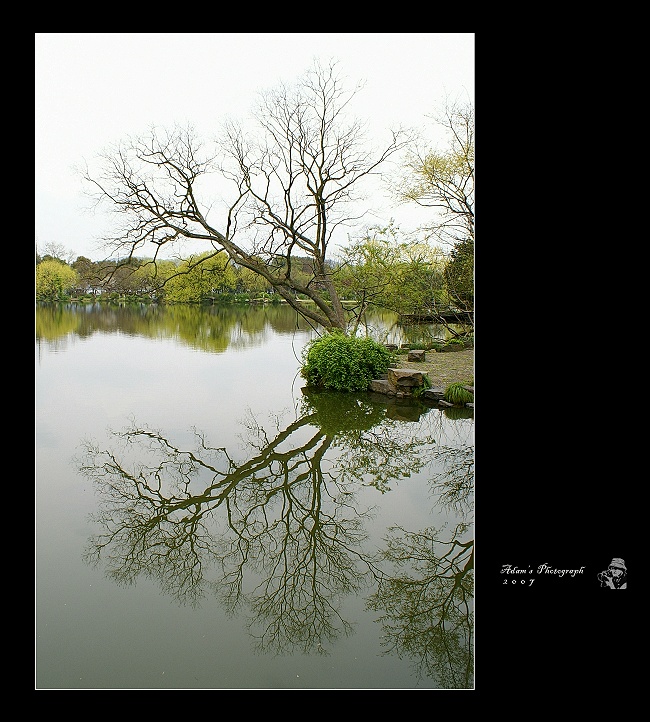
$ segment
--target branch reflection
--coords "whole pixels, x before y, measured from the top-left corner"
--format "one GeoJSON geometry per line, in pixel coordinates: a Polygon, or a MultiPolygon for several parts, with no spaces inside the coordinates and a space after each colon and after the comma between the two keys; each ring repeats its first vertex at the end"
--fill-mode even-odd
{"type": "Polygon", "coordinates": [[[394,571],[379,580],[378,589],[367,601],[368,608],[381,613],[377,621],[382,625],[382,644],[385,654],[393,653],[401,658],[407,656],[415,660],[418,676],[436,678],[441,687],[462,689],[472,687],[474,658],[473,649],[473,578],[474,540],[465,538],[469,527],[462,523],[454,529],[450,539],[441,538],[440,531],[432,528],[417,532],[410,532],[398,526],[390,529],[381,558],[393,565],[394,571]]]}
{"type": "MultiPolygon", "coordinates": [[[[383,619],[392,652],[416,654],[416,640],[406,643],[395,630],[402,628],[413,634],[432,608],[441,610],[435,625],[437,639],[456,639],[461,618],[451,610],[461,599],[466,605],[471,594],[468,571],[451,592],[445,588],[452,567],[433,566],[420,584],[426,588],[427,607],[417,607],[417,598],[400,601],[397,589],[407,587],[406,576],[391,576],[381,569],[385,561],[397,563],[397,529],[404,535],[399,563],[405,563],[407,552],[421,558],[416,542],[426,537],[393,526],[388,548],[382,555],[367,549],[366,525],[374,513],[357,499],[362,487],[375,487],[383,494],[390,491],[390,484],[422,470],[446,452],[437,443],[435,426],[429,422],[440,413],[418,405],[419,425],[398,420],[394,404],[373,401],[368,395],[304,392],[298,415],[288,424],[280,417],[273,419],[273,430],[264,428],[251,414],[243,423],[246,456],[238,459],[233,450],[211,444],[203,433],[194,429],[194,442],[186,448],[176,445],[161,432],[133,421],[124,430],[110,432],[116,448],[101,448],[96,441],[83,440],[81,456],[75,460],[80,473],[94,482],[100,502],[92,520],[100,531],[89,538],[83,559],[94,566],[103,563],[106,575],[120,585],[134,584],[139,577],[151,579],[181,604],[197,605],[209,593],[216,596],[229,614],[246,614],[248,629],[259,652],[324,654],[338,638],[351,634],[352,626],[342,613],[345,598],[377,590],[370,599],[374,609],[389,605],[383,619]],[[395,618],[398,610],[403,616],[401,628],[395,618]],[[433,582],[437,569],[441,580],[433,582]],[[439,595],[434,606],[430,596],[439,595]]],[[[445,503],[468,504],[470,481],[445,489],[446,480],[432,476],[432,491],[445,503]]],[[[424,673],[449,665],[452,646],[440,642],[423,656],[424,673]],[[440,656],[438,667],[430,660],[432,654],[440,656]]]]}

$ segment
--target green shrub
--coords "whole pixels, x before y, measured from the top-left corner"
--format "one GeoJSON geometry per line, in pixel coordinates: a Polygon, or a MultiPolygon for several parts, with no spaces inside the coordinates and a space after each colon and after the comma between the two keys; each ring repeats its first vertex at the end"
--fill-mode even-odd
{"type": "Polygon", "coordinates": [[[371,381],[383,375],[394,361],[394,355],[383,345],[370,338],[363,338],[347,336],[337,330],[312,341],[303,349],[301,374],[309,386],[338,391],[364,391],[368,389],[371,381]]]}
{"type": "Polygon", "coordinates": [[[474,397],[472,393],[466,390],[463,382],[457,382],[449,385],[446,390],[443,399],[449,403],[460,405],[473,402],[474,397]]]}

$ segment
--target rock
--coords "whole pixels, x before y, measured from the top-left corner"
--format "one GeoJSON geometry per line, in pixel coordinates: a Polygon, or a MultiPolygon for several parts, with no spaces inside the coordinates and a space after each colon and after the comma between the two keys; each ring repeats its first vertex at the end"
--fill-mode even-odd
{"type": "Polygon", "coordinates": [[[432,387],[422,392],[422,398],[426,400],[433,401],[437,401],[443,399],[445,391],[444,387],[432,387]]]}
{"type": "MultiPolygon", "coordinates": [[[[384,374],[385,378],[371,380],[368,392],[387,396],[391,399],[407,401],[413,400],[413,391],[423,386],[424,380],[422,372],[411,369],[388,369],[388,373],[384,374]]],[[[446,408],[452,408],[457,405],[445,400],[445,389],[441,386],[433,386],[423,390],[420,396],[420,400],[426,403],[434,404],[446,408]]],[[[414,413],[410,410],[403,414],[398,413],[392,418],[399,418],[404,421],[409,421],[415,418],[414,413]]],[[[474,386],[463,386],[469,392],[474,393],[474,386]]],[[[473,403],[462,404],[469,409],[475,408],[473,403]]]]}
{"type": "Polygon", "coordinates": [[[369,390],[375,392],[390,395],[395,393],[395,389],[393,385],[386,379],[371,380],[369,390]]]}
{"type": "Polygon", "coordinates": [[[425,350],[409,350],[407,360],[414,362],[421,362],[425,361],[425,350]]]}
{"type": "Polygon", "coordinates": [[[387,379],[395,387],[410,388],[422,386],[424,381],[422,372],[409,369],[403,369],[389,368],[387,371],[387,379]]]}

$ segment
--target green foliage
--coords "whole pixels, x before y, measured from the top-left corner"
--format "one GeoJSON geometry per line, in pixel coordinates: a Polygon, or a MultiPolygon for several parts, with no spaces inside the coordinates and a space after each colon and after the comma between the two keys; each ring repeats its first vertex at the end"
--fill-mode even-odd
{"type": "Polygon", "coordinates": [[[451,252],[450,262],[444,270],[445,283],[451,299],[463,309],[472,309],[474,302],[474,241],[472,237],[456,243],[451,252]]]}
{"type": "Polygon", "coordinates": [[[64,262],[53,258],[44,260],[36,266],[36,296],[37,300],[51,301],[63,298],[65,294],[76,286],[78,279],[78,273],[64,262]]]}
{"type": "Polygon", "coordinates": [[[228,262],[228,255],[224,252],[207,252],[195,257],[191,257],[179,264],[175,275],[167,282],[166,287],[165,299],[170,302],[179,303],[199,303],[223,290],[233,289],[235,274],[228,262]]]}
{"type": "Polygon", "coordinates": [[[371,229],[364,238],[353,241],[348,248],[343,249],[343,263],[333,278],[338,292],[342,298],[380,306],[387,306],[387,296],[392,280],[391,270],[395,260],[394,239],[393,229],[391,227],[384,229],[371,229]]]}
{"type": "Polygon", "coordinates": [[[343,252],[344,262],[333,279],[341,298],[357,301],[367,306],[376,306],[404,313],[416,313],[434,304],[445,300],[443,271],[447,260],[441,250],[423,242],[401,240],[399,228],[391,222],[387,227],[370,228],[364,238],[354,241],[343,252]]]}
{"type": "Polygon", "coordinates": [[[341,332],[335,331],[310,342],[303,350],[301,374],[306,380],[308,385],[325,389],[341,391],[364,391],[368,389],[370,382],[384,374],[394,361],[394,356],[386,347],[372,339],[345,335],[341,332]]]}
{"type": "Polygon", "coordinates": [[[446,390],[444,396],[445,401],[458,405],[462,405],[473,402],[474,398],[473,394],[464,388],[466,384],[463,382],[457,382],[449,385],[446,390]]]}

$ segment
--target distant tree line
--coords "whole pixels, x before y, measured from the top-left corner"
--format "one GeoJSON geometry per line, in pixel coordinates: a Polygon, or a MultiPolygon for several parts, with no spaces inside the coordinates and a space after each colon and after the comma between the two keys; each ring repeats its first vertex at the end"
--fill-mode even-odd
{"type": "MultiPolygon", "coordinates": [[[[225,252],[215,255],[208,252],[181,260],[157,260],[133,257],[125,261],[117,259],[93,261],[82,255],[73,260],[67,257],[65,249],[46,246],[43,254],[36,253],[36,300],[43,302],[81,300],[111,300],[132,297],[144,302],[209,304],[237,300],[268,299],[280,298],[263,278],[247,269],[231,262],[225,252]]],[[[304,277],[309,279],[308,258],[298,260],[305,264],[304,277]]]]}
{"type": "MultiPolygon", "coordinates": [[[[215,255],[208,252],[181,260],[156,260],[134,257],[125,262],[118,260],[93,261],[82,255],[73,260],[65,248],[49,244],[44,247],[43,255],[36,253],[36,300],[43,302],[77,302],[131,300],[150,303],[182,303],[206,305],[251,301],[279,302],[284,299],[260,275],[234,263],[225,252],[215,255]]],[[[367,235],[343,250],[340,258],[329,263],[329,271],[337,293],[356,312],[353,316],[360,319],[367,308],[376,307],[392,310],[399,314],[425,315],[448,310],[473,311],[473,239],[468,239],[455,245],[449,254],[428,244],[401,241],[397,227],[371,229],[367,235]]],[[[293,258],[293,275],[313,284],[312,259],[293,258]]],[[[327,295],[327,288],[321,288],[320,293],[327,295]]]]}

